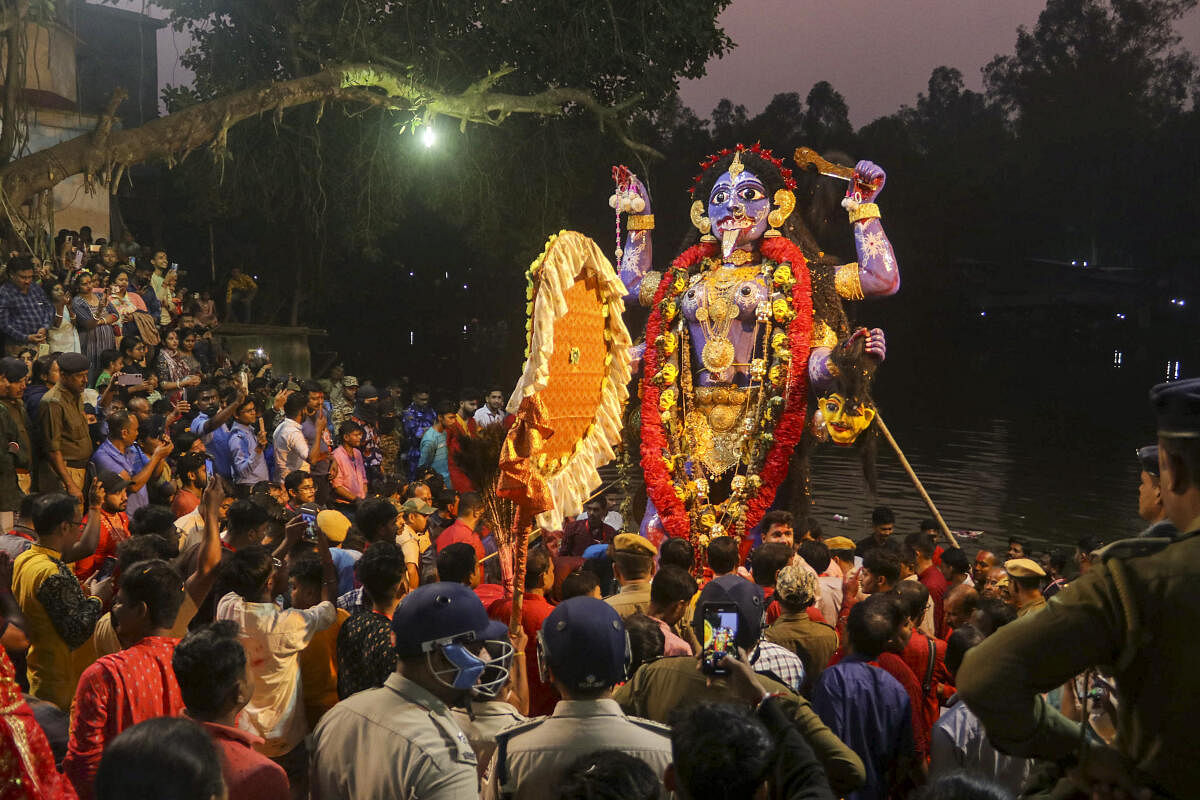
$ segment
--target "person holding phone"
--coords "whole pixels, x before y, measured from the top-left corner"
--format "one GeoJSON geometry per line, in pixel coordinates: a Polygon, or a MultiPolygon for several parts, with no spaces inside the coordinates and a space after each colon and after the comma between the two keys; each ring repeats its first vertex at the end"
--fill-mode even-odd
{"type": "Polygon", "coordinates": [[[625,712],[665,723],[677,708],[701,702],[738,702],[739,695],[726,673],[729,665],[722,660],[744,652],[763,691],[778,695],[778,702],[816,753],[837,796],[845,796],[863,784],[866,774],[862,759],[833,733],[804,698],[777,677],[776,649],[799,662],[798,656],[761,640],[765,617],[765,605],[762,588],[736,575],[729,574],[713,579],[700,593],[693,622],[693,630],[703,649],[698,656],[666,657],[645,665],[625,684],[616,690],[614,697],[625,712]]]}
{"type": "Polygon", "coordinates": [[[39,347],[47,342],[47,333],[52,323],[52,306],[41,287],[34,283],[35,266],[30,256],[18,256],[9,260],[7,267],[8,278],[0,288],[0,331],[4,333],[7,355],[18,355],[25,346],[39,347]]]}

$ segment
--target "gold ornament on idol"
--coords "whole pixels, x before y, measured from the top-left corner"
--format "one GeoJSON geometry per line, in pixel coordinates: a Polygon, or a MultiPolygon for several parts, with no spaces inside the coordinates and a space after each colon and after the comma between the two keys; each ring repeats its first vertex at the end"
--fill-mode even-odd
{"type": "Polygon", "coordinates": [[[776,207],[768,214],[768,223],[770,227],[762,236],[769,238],[781,236],[779,230],[795,208],[796,202],[794,194],[786,189],[781,189],[775,192],[773,200],[776,207]]]}
{"type": "Polygon", "coordinates": [[[747,277],[740,274],[747,269],[720,269],[704,275],[705,289],[705,304],[696,310],[696,318],[707,337],[701,353],[701,360],[706,370],[716,376],[721,376],[734,363],[735,349],[728,335],[731,325],[738,315],[739,308],[731,296],[732,289],[741,281],[756,274],[755,268],[748,268],[750,273],[747,277]]]}
{"type": "Polygon", "coordinates": [[[705,214],[705,205],[701,200],[695,200],[690,208],[690,218],[692,223],[699,231],[702,235],[700,240],[703,242],[714,242],[717,240],[711,234],[711,221],[705,214]]]}
{"type": "Polygon", "coordinates": [[[744,166],[741,160],[741,151],[739,150],[735,152],[734,158],[729,167],[728,172],[731,177],[736,177],[744,171],[744,166]]]}

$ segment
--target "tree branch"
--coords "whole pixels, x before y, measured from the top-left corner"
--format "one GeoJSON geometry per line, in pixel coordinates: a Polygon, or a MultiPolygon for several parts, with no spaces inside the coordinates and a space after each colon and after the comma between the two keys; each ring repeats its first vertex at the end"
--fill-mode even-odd
{"type": "Polygon", "coordinates": [[[497,125],[513,114],[560,116],[573,106],[591,113],[627,147],[651,157],[662,158],[657,151],[628,137],[620,117],[636,99],[615,107],[604,106],[588,91],[562,87],[527,96],[490,92],[488,88],[507,73],[503,70],[489,75],[460,94],[447,94],[417,82],[399,72],[365,64],[331,66],[310,76],[266,84],[207,101],[129,129],[109,132],[103,138],[87,134],[40,151],[0,167],[0,187],[12,207],[20,205],[72,175],[118,174],[120,167],[159,159],[173,164],[189,151],[215,143],[219,150],[229,127],[250,117],[326,100],[362,102],[394,110],[414,111],[422,108],[427,115],[451,117],[466,123],[497,125]]]}

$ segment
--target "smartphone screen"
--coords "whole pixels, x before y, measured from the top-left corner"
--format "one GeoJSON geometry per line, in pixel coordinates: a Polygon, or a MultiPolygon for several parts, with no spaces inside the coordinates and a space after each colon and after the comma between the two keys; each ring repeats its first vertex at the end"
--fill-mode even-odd
{"type": "Polygon", "coordinates": [[[307,525],[306,529],[302,537],[304,541],[315,543],[317,540],[317,533],[318,529],[316,519],[316,509],[307,503],[301,506],[297,515],[305,521],[307,525]]]}
{"type": "Polygon", "coordinates": [[[702,653],[702,669],[705,673],[717,675],[727,674],[727,670],[719,668],[716,664],[727,654],[736,653],[736,641],[738,629],[738,614],[736,606],[731,604],[706,604],[703,611],[704,617],[704,637],[702,653]]]}

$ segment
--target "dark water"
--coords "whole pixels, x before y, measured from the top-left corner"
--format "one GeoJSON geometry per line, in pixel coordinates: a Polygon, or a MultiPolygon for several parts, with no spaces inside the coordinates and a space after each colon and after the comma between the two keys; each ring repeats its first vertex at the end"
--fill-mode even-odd
{"type": "MultiPolygon", "coordinates": [[[[1087,323],[1087,317],[1109,318],[1102,310],[1065,322],[1019,314],[977,321],[950,320],[945,327],[907,328],[901,321],[889,331],[889,357],[877,375],[875,399],[892,432],[951,529],[980,529],[986,532],[978,541],[963,543],[970,552],[981,544],[1004,547],[1008,535],[1026,536],[1039,547],[1070,546],[1083,535],[1099,535],[1105,542],[1136,534],[1145,524],[1137,517],[1137,492],[1140,470],[1133,456],[1137,447],[1155,442],[1153,420],[1147,401],[1148,388],[1168,376],[1184,378],[1195,375],[1200,359],[1188,328],[1151,324],[1136,332],[1087,323]]],[[[816,516],[827,535],[865,536],[870,530],[870,511],[877,503],[891,506],[897,514],[897,533],[908,533],[930,515],[888,444],[878,439],[878,495],[868,495],[858,453],[826,445],[813,457],[813,497],[816,516]]]]}

